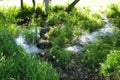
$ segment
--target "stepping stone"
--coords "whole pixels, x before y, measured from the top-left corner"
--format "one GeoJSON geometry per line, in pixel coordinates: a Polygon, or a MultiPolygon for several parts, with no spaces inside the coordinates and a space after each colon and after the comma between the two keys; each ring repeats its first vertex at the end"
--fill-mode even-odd
{"type": "Polygon", "coordinates": [[[38,48],[41,49],[50,49],[52,47],[52,43],[48,41],[41,41],[43,42],[39,42],[37,45],[38,48]]]}

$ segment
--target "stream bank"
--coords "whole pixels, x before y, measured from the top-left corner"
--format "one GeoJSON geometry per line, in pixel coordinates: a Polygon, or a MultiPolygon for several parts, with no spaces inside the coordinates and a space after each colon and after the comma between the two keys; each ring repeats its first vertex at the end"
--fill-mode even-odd
{"type": "MultiPolygon", "coordinates": [[[[73,56],[69,64],[67,69],[63,70],[62,71],[61,80],[72,80],[85,79],[89,79],[94,80],[98,78],[98,76],[95,72],[94,75],[92,72],[92,74],[88,72],[88,69],[84,67],[81,63],[78,62],[78,59],[81,57],[79,57],[74,53],[84,53],[85,49],[84,48],[85,45],[89,45],[89,43],[93,43],[96,42],[98,37],[108,35],[114,35],[114,28],[112,24],[110,23],[108,18],[104,15],[102,15],[103,19],[103,21],[105,24],[104,28],[102,28],[97,31],[90,33],[83,34],[77,37],[77,39],[73,41],[78,41],[74,43],[78,44],[76,45],[65,48],[67,49],[64,49],[73,53],[74,57],[73,56]]],[[[16,43],[24,48],[28,54],[35,53],[33,54],[37,54],[40,53],[44,55],[43,53],[46,53],[47,49],[44,48],[44,42],[43,40],[43,44],[38,45],[41,47],[39,47],[35,44],[37,43],[27,44],[27,42],[24,36],[25,35],[20,34],[18,37],[17,39],[16,37],[16,43]]],[[[45,32],[46,34],[46,31],[44,31],[44,28],[43,30],[41,29],[43,32],[42,34],[41,32],[40,34],[39,30],[38,30],[37,34],[41,35],[45,33],[44,32],[45,32]]],[[[35,30],[34,30],[29,30],[32,31],[34,34],[35,30]]],[[[46,45],[48,46],[52,46],[51,44],[46,45]]],[[[45,42],[45,45],[48,43],[50,42],[45,42]]],[[[49,31],[48,29],[47,31],[49,31]]]]}

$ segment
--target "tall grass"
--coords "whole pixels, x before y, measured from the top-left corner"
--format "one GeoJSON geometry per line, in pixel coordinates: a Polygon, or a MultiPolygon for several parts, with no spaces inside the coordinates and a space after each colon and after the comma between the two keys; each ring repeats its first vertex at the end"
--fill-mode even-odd
{"type": "Polygon", "coordinates": [[[108,17],[109,17],[111,21],[115,26],[120,27],[119,24],[120,26],[120,19],[119,21],[120,15],[120,10],[119,6],[120,8],[119,4],[110,4],[108,7],[108,9],[106,13],[108,17]]]}
{"type": "MultiPolygon", "coordinates": [[[[19,34],[19,30],[17,29],[15,15],[16,17],[17,12],[15,11],[18,10],[14,8],[10,8],[8,11],[8,13],[6,9],[4,10],[3,11],[4,16],[5,14],[6,21],[0,20],[0,46],[1,44],[0,49],[0,79],[3,80],[58,80],[59,78],[59,76],[55,70],[56,69],[53,69],[52,65],[45,61],[43,61],[31,55],[29,55],[24,51],[22,47],[18,46],[15,41],[16,38],[19,34]]],[[[23,30],[23,31],[25,35],[26,30],[23,30]]]]}
{"type": "Polygon", "coordinates": [[[0,70],[1,70],[0,73],[0,79],[6,79],[4,80],[8,79],[11,80],[9,79],[22,80],[58,80],[58,74],[56,74],[56,72],[52,67],[51,65],[44,61],[39,60],[35,58],[33,58],[25,54],[23,55],[19,53],[20,54],[14,54],[13,56],[6,60],[3,55],[2,59],[1,57],[0,70]]]}
{"type": "MultiPolygon", "coordinates": [[[[82,58],[81,60],[85,67],[87,68],[88,72],[95,74],[93,73],[95,73],[100,76],[102,75],[98,73],[101,71],[101,63],[104,63],[105,63],[106,66],[104,66],[104,64],[103,64],[102,65],[102,72],[106,72],[103,74],[105,75],[109,74],[109,72],[105,71],[108,69],[103,69],[107,67],[107,66],[106,63],[106,61],[107,63],[110,58],[110,57],[107,56],[112,53],[110,52],[116,50],[114,49],[119,49],[119,46],[117,45],[119,41],[119,30],[120,29],[116,28],[114,34],[109,35],[101,37],[99,37],[97,42],[91,44],[86,46],[85,48],[86,50],[84,54],[83,53],[82,58]]],[[[112,63],[110,62],[111,63],[107,65],[110,65],[110,67],[115,67],[111,65],[110,64],[112,63]]],[[[111,72],[110,72],[111,75],[113,73],[111,72]]]]}
{"type": "Polygon", "coordinates": [[[114,79],[118,80],[120,76],[120,65],[119,67],[120,63],[120,53],[119,55],[120,51],[118,50],[114,50],[110,52],[111,53],[107,55],[107,58],[105,62],[101,63],[101,68],[100,73],[106,77],[106,78],[110,79],[114,79]]]}
{"type": "MultiPolygon", "coordinates": [[[[15,41],[16,35],[17,37],[20,31],[16,28],[16,24],[22,16],[23,17],[29,17],[31,20],[29,25],[25,28],[24,27],[26,26],[21,26],[25,29],[21,29],[23,33],[26,37],[30,44],[34,38],[32,37],[36,37],[34,33],[33,34],[29,34],[29,30],[33,27],[40,26],[44,23],[50,27],[51,27],[51,29],[49,33],[47,33],[52,44],[53,45],[50,51],[46,55],[54,57],[54,59],[52,62],[53,65],[62,68],[67,68],[71,58],[71,53],[67,51],[64,50],[67,46],[72,44],[72,40],[73,40],[75,36],[77,36],[81,35],[84,31],[91,32],[95,31],[102,27],[103,27],[102,17],[97,13],[93,13],[88,9],[90,8],[75,8],[69,13],[65,12],[65,7],[58,6],[52,7],[47,18],[45,14],[41,7],[32,8],[26,6],[24,10],[21,11],[20,8],[9,8],[9,10],[5,9],[1,9],[1,10],[4,15],[6,19],[6,21],[3,20],[3,16],[0,22],[0,45],[2,45],[0,48],[0,54],[1,52],[0,59],[1,63],[0,64],[0,78],[4,80],[5,79],[27,80],[58,80],[59,75],[56,72],[48,62],[37,59],[34,57],[28,56],[24,50],[20,47],[16,45],[15,41]]],[[[92,44],[88,46],[84,56],[83,57],[83,64],[87,65],[90,69],[94,71],[94,67],[98,69],[101,65],[97,64],[104,61],[108,51],[112,48],[114,47],[109,47],[114,45],[113,39],[106,35],[105,42],[101,39],[97,42],[99,43],[92,44]],[[104,42],[106,44],[102,45],[100,45],[104,42]],[[97,52],[99,47],[100,48],[99,52],[97,52]],[[108,37],[110,41],[107,41],[108,37]],[[110,46],[109,42],[112,44],[110,46]],[[97,53],[99,54],[97,56],[96,52],[97,53]],[[100,59],[97,58],[100,57],[100,59]],[[101,57],[104,56],[105,56],[105,57],[101,57]]]]}
{"type": "Polygon", "coordinates": [[[41,60],[34,57],[30,57],[24,50],[15,43],[15,39],[16,31],[15,31],[10,27],[8,28],[0,27],[0,46],[1,44],[0,51],[0,79],[3,80],[1,79],[7,80],[11,79],[20,80],[42,80],[40,79],[45,80],[58,80],[58,75],[52,67],[51,65],[44,61],[41,61],[41,60]]]}

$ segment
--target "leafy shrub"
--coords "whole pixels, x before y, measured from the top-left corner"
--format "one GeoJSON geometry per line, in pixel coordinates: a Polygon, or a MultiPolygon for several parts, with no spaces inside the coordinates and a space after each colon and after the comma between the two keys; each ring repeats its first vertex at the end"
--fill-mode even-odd
{"type": "Polygon", "coordinates": [[[1,44],[0,49],[0,79],[3,80],[12,80],[10,79],[19,80],[58,80],[58,76],[59,77],[55,70],[53,69],[51,65],[44,61],[39,60],[34,57],[32,57],[26,53],[25,52],[24,50],[15,43],[15,39],[18,34],[18,30],[16,29],[15,25],[9,25],[9,28],[8,25],[9,24],[6,24],[7,26],[1,26],[0,24],[0,46],[1,44]]]}
{"type": "Polygon", "coordinates": [[[115,34],[108,35],[100,37],[99,38],[97,42],[90,44],[85,47],[86,50],[84,54],[83,53],[83,57],[82,61],[85,66],[91,70],[96,72],[97,69],[97,73],[99,71],[100,67],[100,63],[104,62],[104,60],[105,62],[107,58],[107,54],[111,53],[110,52],[110,50],[114,50],[117,46],[116,44],[119,38],[118,30],[117,32],[116,30],[115,34]]]}
{"type": "Polygon", "coordinates": [[[45,15],[45,12],[43,11],[41,6],[37,6],[35,10],[35,16],[36,18],[41,17],[45,15]]]}
{"type": "Polygon", "coordinates": [[[61,24],[66,23],[67,19],[67,17],[68,17],[66,12],[64,11],[56,13],[49,13],[49,15],[47,21],[48,25],[54,26],[52,25],[57,25],[61,24]]]}
{"type": "Polygon", "coordinates": [[[114,23],[118,28],[120,24],[120,18],[119,20],[120,16],[120,9],[118,4],[112,4],[108,6],[109,10],[107,11],[107,15],[110,19],[112,23],[114,23]]]}
{"type": "Polygon", "coordinates": [[[55,6],[51,6],[50,12],[55,13],[56,13],[60,12],[65,11],[65,7],[63,6],[57,5],[55,6]]]}
{"type": "Polygon", "coordinates": [[[64,47],[65,47],[65,44],[67,44],[71,41],[69,40],[73,38],[72,37],[73,34],[71,29],[73,29],[71,27],[66,25],[66,26],[61,25],[56,27],[55,27],[50,31],[49,36],[52,36],[50,37],[50,41],[54,42],[53,43],[53,46],[64,47]]]}
{"type": "Polygon", "coordinates": [[[71,56],[70,52],[66,51],[66,50],[54,47],[54,48],[51,49],[50,56],[51,54],[54,59],[53,64],[55,67],[60,67],[64,69],[67,67],[70,60],[71,56]]]}
{"type": "Polygon", "coordinates": [[[50,52],[50,55],[55,56],[55,59],[53,64],[57,66],[58,68],[58,66],[61,67],[65,67],[68,63],[70,60],[70,55],[71,57],[70,53],[64,50],[67,44],[69,44],[71,39],[72,39],[72,37],[73,33],[71,29],[73,28],[67,25],[65,26],[61,25],[56,27],[55,27],[47,34],[52,37],[48,38],[51,40],[49,41],[52,41],[53,46],[50,52]]]}
{"type": "Polygon", "coordinates": [[[15,37],[17,33],[16,32],[16,28],[15,30],[13,26],[13,28],[9,27],[4,27],[0,26],[0,45],[1,45],[0,49],[0,53],[3,53],[4,55],[9,57],[9,56],[13,55],[14,52],[18,53],[23,51],[20,47],[19,48],[15,42],[15,37]]]}
{"type": "Polygon", "coordinates": [[[16,23],[16,21],[15,17],[18,12],[19,8],[14,7],[8,8],[3,8],[5,7],[1,8],[0,9],[3,14],[5,18],[5,20],[0,23],[5,25],[7,22],[7,24],[11,24],[16,23]]]}
{"type": "Polygon", "coordinates": [[[101,63],[101,66],[100,73],[106,77],[106,78],[118,80],[120,76],[120,51],[118,50],[114,50],[110,52],[111,53],[107,55],[107,58],[105,62],[101,63]]]}
{"type": "Polygon", "coordinates": [[[20,9],[16,16],[16,18],[24,18],[28,17],[31,18],[35,11],[34,8],[26,6],[25,5],[24,9],[20,9]]]}
{"type": "Polygon", "coordinates": [[[108,17],[113,18],[118,17],[116,16],[120,16],[119,12],[120,14],[120,11],[119,6],[116,4],[111,4],[107,7],[109,7],[109,11],[107,13],[108,17]]]}
{"type": "Polygon", "coordinates": [[[18,80],[58,80],[58,75],[52,67],[51,65],[44,61],[39,60],[33,57],[28,56],[26,53],[24,53],[20,52],[22,53],[17,54],[19,53],[14,53],[10,58],[6,60],[4,57],[4,56],[0,58],[0,79],[9,80],[13,79],[18,80]]]}

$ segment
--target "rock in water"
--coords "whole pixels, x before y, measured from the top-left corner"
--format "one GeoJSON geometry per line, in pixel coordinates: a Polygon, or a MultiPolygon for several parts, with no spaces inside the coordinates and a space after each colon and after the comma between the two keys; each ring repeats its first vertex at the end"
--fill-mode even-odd
{"type": "Polygon", "coordinates": [[[52,43],[48,41],[42,41],[44,42],[39,42],[37,45],[38,48],[41,49],[50,49],[52,47],[52,43]]]}
{"type": "Polygon", "coordinates": [[[42,39],[46,33],[51,29],[49,28],[43,28],[41,29],[39,34],[42,39]]]}

